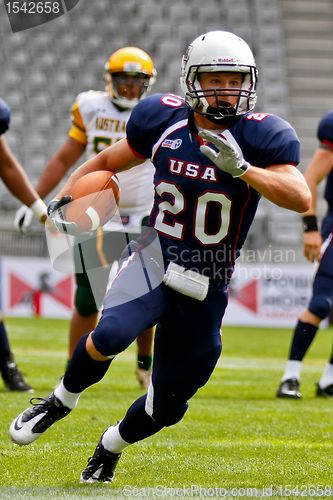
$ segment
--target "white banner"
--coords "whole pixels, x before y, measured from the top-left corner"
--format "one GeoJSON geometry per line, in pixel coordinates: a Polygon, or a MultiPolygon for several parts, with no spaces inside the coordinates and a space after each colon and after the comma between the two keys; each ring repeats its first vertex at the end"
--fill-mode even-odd
{"type": "Polygon", "coordinates": [[[269,265],[265,264],[252,266],[242,264],[237,266],[231,284],[229,292],[229,304],[223,321],[223,325],[286,327],[293,327],[300,314],[307,306],[311,294],[314,269],[311,265],[269,265]]]}

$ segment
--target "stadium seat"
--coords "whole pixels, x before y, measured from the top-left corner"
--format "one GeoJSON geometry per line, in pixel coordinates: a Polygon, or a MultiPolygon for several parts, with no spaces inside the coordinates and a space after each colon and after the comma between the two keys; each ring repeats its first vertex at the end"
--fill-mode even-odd
{"type": "Polygon", "coordinates": [[[167,9],[166,5],[162,3],[158,3],[154,0],[145,0],[147,1],[138,3],[138,13],[144,21],[145,28],[148,29],[150,24],[155,23],[157,19],[163,20],[165,17],[167,9]]]}
{"type": "Polygon", "coordinates": [[[10,107],[13,112],[17,110],[20,110],[23,104],[24,100],[22,94],[19,89],[15,88],[15,86],[11,88],[8,88],[8,90],[6,93],[6,101],[10,107]]]}
{"type": "Polygon", "coordinates": [[[57,67],[58,59],[58,58],[57,54],[52,51],[44,51],[44,52],[38,55],[37,59],[34,60],[34,67],[38,71],[42,71],[45,75],[45,73],[49,74],[51,71],[57,67]]]}
{"type": "Polygon", "coordinates": [[[169,2],[167,9],[167,15],[173,25],[175,22],[177,26],[187,20],[192,19],[193,15],[192,7],[190,2],[187,2],[186,4],[178,2],[171,3],[169,2]]]}
{"type": "Polygon", "coordinates": [[[29,87],[33,90],[37,91],[37,89],[45,89],[48,83],[48,80],[46,74],[42,71],[38,69],[34,69],[29,76],[28,83],[29,87]]]}

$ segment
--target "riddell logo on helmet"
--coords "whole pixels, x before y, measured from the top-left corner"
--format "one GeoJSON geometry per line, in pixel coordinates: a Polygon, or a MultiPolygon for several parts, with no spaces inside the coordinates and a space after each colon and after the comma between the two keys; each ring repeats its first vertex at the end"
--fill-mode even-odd
{"type": "Polygon", "coordinates": [[[213,63],[232,63],[237,64],[238,62],[238,60],[234,58],[228,57],[218,57],[213,59],[213,63]]]}
{"type": "Polygon", "coordinates": [[[29,29],[53,20],[63,15],[72,9],[78,4],[80,0],[31,0],[28,2],[20,0],[4,0],[4,3],[11,27],[13,33],[29,29]]]}

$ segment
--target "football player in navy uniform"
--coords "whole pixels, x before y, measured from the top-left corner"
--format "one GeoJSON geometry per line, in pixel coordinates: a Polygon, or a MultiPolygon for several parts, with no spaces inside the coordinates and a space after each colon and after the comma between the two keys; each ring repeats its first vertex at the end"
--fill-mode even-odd
{"type": "Polygon", "coordinates": [[[183,58],[181,80],[186,99],[170,94],[147,97],[135,107],[127,124],[127,137],[79,167],[49,207],[50,218],[60,230],[75,231],[75,225],[58,218],[59,207],[70,200],[70,186],[83,174],[100,169],[116,171],[131,167],[150,157],[155,167],[155,199],[146,234],[141,242],[133,245],[106,295],[103,314],[96,329],[80,341],[62,381],[46,399],[26,410],[13,420],[9,431],[14,442],[23,445],[34,441],[57,420],[68,414],[75,406],[82,391],[100,380],[107,371],[113,357],[127,347],[143,328],[157,323],[152,377],[148,392],[133,403],[122,420],[105,431],[81,478],[82,482],[113,481],[115,467],[123,450],[128,446],[180,421],[186,412],[189,399],[208,381],[221,354],[221,323],[227,303],[227,288],[235,261],[254,217],[261,194],[280,206],[300,212],[308,211],[310,204],[310,191],[302,175],[295,167],[299,161],[299,143],[296,133],[287,122],[275,116],[252,113],[256,100],[257,69],[250,47],[239,37],[229,32],[215,31],[200,36],[192,42],[183,58]],[[160,246],[165,270],[158,256],[156,240],[160,246]],[[136,295],[129,298],[133,287],[136,295]]]}
{"type": "MultiPolygon", "coordinates": [[[[31,185],[23,169],[16,159],[9,147],[4,134],[8,130],[10,122],[10,110],[6,103],[0,99],[0,175],[2,180],[10,192],[23,203],[29,207],[38,219],[42,222],[46,217],[46,206],[31,185]]],[[[32,388],[25,381],[15,362],[11,349],[6,329],[1,312],[0,312],[0,370],[2,378],[6,388],[12,391],[19,391],[32,392],[32,388]]]]}
{"type": "MultiPolygon", "coordinates": [[[[311,208],[303,217],[304,238],[304,256],[311,262],[319,261],[319,264],[313,282],[312,294],[307,309],[301,314],[294,330],[289,356],[281,382],[277,392],[278,397],[297,399],[302,397],[300,390],[300,377],[303,360],[316,334],[322,320],[328,317],[333,304],[333,170],[333,111],[329,111],[320,121],[317,134],[319,144],[304,175],[310,188],[312,196],[311,208]],[[328,205],[328,210],[322,222],[321,233],[319,232],[316,213],[317,209],[317,185],[326,178],[324,197],[328,205]]],[[[320,397],[333,397],[333,351],[330,359],[317,385],[316,395],[320,397]]]]}

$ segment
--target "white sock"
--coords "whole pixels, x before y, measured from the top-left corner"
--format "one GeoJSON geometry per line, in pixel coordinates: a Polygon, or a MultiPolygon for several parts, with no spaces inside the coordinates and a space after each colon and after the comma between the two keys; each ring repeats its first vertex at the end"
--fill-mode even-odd
{"type": "Polygon", "coordinates": [[[121,436],[119,430],[119,423],[114,426],[110,426],[105,432],[102,437],[102,441],[101,442],[104,448],[108,451],[115,453],[119,453],[123,451],[130,443],[126,442],[121,436]]]}
{"type": "Polygon", "coordinates": [[[295,378],[299,381],[300,379],[300,375],[302,366],[302,362],[300,361],[293,360],[289,360],[286,365],[285,371],[283,376],[281,380],[282,382],[288,379],[295,378]]]}
{"type": "Polygon", "coordinates": [[[329,363],[326,366],[324,371],[319,382],[319,386],[323,389],[332,384],[333,384],[333,365],[329,363]]]}
{"type": "Polygon", "coordinates": [[[63,378],[60,383],[56,388],[54,391],[55,396],[63,403],[63,405],[71,409],[75,408],[79,399],[81,393],[73,393],[68,391],[65,387],[63,383],[63,378]]]}

